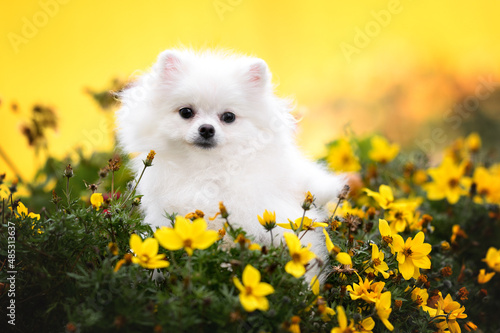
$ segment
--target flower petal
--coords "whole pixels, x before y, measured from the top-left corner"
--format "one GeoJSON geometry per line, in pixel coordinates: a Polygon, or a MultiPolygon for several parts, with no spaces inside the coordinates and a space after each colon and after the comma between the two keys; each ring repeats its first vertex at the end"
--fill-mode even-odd
{"type": "Polygon", "coordinates": [[[19,202],[17,207],[17,211],[20,216],[23,217],[27,216],[28,212],[28,210],[22,202],[19,202]]]}
{"type": "Polygon", "coordinates": [[[257,303],[258,303],[256,308],[262,311],[267,311],[269,308],[269,303],[267,299],[268,298],[262,297],[256,297],[257,303]]]}
{"type": "Polygon", "coordinates": [[[244,292],[245,291],[245,287],[241,284],[240,280],[236,277],[233,277],[233,282],[237,288],[240,292],[244,292]]]}
{"type": "Polygon", "coordinates": [[[430,259],[426,256],[416,256],[418,257],[412,256],[412,261],[414,265],[420,268],[426,269],[430,269],[431,267],[431,263],[430,259]]]}
{"type": "Polygon", "coordinates": [[[411,259],[407,258],[404,263],[399,263],[399,270],[401,274],[402,274],[405,280],[409,280],[414,274],[414,272],[415,268],[411,259]]]}
{"type": "Polygon", "coordinates": [[[352,260],[349,254],[344,252],[340,252],[336,257],[336,260],[340,262],[342,264],[347,265],[351,265],[352,267],[352,260]]]}
{"type": "Polygon", "coordinates": [[[142,253],[146,254],[151,258],[157,255],[159,246],[158,247],[158,242],[156,239],[152,238],[147,238],[142,244],[142,253]]]}
{"type": "Polygon", "coordinates": [[[178,215],[177,215],[175,219],[175,222],[174,229],[181,239],[185,240],[191,237],[193,231],[191,221],[182,216],[178,215]]]}
{"type": "Polygon", "coordinates": [[[243,272],[242,279],[243,283],[246,287],[250,287],[254,288],[255,287],[260,283],[261,275],[259,271],[257,269],[250,265],[246,265],[246,266],[243,272]]]}
{"type": "Polygon", "coordinates": [[[347,326],[347,318],[343,307],[341,306],[337,306],[337,316],[340,328],[346,328],[347,326]]]}
{"type": "Polygon", "coordinates": [[[194,239],[203,234],[207,229],[207,225],[206,221],[202,218],[197,218],[199,219],[195,219],[191,224],[191,229],[190,238],[194,239]]]}
{"type": "Polygon", "coordinates": [[[412,246],[412,252],[416,255],[426,255],[430,253],[432,249],[432,247],[431,245],[427,243],[423,243],[423,244],[416,246],[412,246]]]}
{"type": "Polygon", "coordinates": [[[298,238],[294,233],[287,232],[283,234],[283,238],[284,237],[288,248],[290,252],[290,253],[295,252],[299,249],[301,248],[301,244],[298,238]]]}
{"type": "Polygon", "coordinates": [[[246,312],[252,312],[256,310],[259,306],[259,302],[258,302],[256,297],[252,295],[247,295],[244,293],[240,293],[239,297],[241,305],[242,305],[246,312]]]}
{"type": "Polygon", "coordinates": [[[218,237],[218,232],[213,230],[208,230],[203,233],[196,236],[197,237],[193,239],[193,247],[199,249],[203,250],[209,247],[217,241],[219,236],[218,237]]]}
{"type": "Polygon", "coordinates": [[[259,296],[266,296],[275,292],[274,288],[269,284],[264,282],[262,282],[252,288],[252,291],[254,295],[259,296]]]}
{"type": "Polygon", "coordinates": [[[292,260],[293,261],[289,261],[285,266],[285,271],[295,277],[298,278],[304,275],[306,270],[304,266],[298,263],[296,263],[292,260]]]}
{"type": "Polygon", "coordinates": [[[392,234],[391,231],[391,230],[387,221],[383,219],[379,219],[379,230],[381,235],[384,236],[389,236],[392,234]]]}
{"type": "Polygon", "coordinates": [[[405,245],[405,243],[403,239],[400,235],[396,234],[394,235],[393,236],[393,243],[394,249],[398,252],[402,252],[405,245]]]}
{"type": "Polygon", "coordinates": [[[330,254],[334,247],[335,247],[325,228],[322,228],[324,236],[325,234],[325,239],[327,250],[330,254]]]}
{"type": "Polygon", "coordinates": [[[163,248],[170,250],[177,250],[183,248],[184,246],[183,240],[179,236],[175,230],[171,228],[162,227],[155,232],[154,236],[158,241],[163,248]]]}
{"type": "Polygon", "coordinates": [[[136,255],[142,252],[142,241],[141,237],[136,234],[132,234],[130,238],[129,243],[130,247],[132,250],[136,255]]]}

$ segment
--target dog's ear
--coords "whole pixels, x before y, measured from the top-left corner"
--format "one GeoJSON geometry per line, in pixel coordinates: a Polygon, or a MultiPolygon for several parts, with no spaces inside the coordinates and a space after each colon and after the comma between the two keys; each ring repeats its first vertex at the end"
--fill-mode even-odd
{"type": "Polygon", "coordinates": [[[267,64],[261,59],[255,58],[251,60],[247,70],[246,78],[250,84],[254,87],[259,88],[265,87],[270,82],[271,78],[271,73],[269,72],[267,64]]]}
{"type": "Polygon", "coordinates": [[[181,55],[178,51],[174,50],[166,50],[161,53],[158,58],[157,64],[159,68],[160,74],[163,78],[167,78],[167,79],[171,78],[177,74],[182,70],[182,62],[181,55]]]}

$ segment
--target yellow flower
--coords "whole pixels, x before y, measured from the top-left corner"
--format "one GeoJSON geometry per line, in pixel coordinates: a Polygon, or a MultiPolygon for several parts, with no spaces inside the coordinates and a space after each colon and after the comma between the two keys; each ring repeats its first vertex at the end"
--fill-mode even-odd
{"type": "Polygon", "coordinates": [[[261,282],[261,275],[258,270],[250,265],[246,265],[242,277],[243,285],[237,277],[233,277],[233,282],[240,292],[239,298],[242,306],[248,312],[252,312],[258,309],[266,312],[269,308],[269,304],[266,296],[274,293],[274,289],[269,283],[261,282]]]}
{"type": "Polygon", "coordinates": [[[421,185],[427,182],[428,178],[427,172],[423,170],[416,170],[412,178],[413,182],[417,185],[421,185]]]}
{"type": "Polygon", "coordinates": [[[261,250],[261,246],[260,245],[256,243],[251,243],[253,244],[249,245],[248,249],[251,250],[261,250]]]}
{"type": "Polygon", "coordinates": [[[379,231],[381,235],[383,241],[387,244],[388,244],[393,254],[395,253],[394,248],[394,240],[392,231],[387,221],[383,219],[379,219],[379,231]]]}
{"type": "Polygon", "coordinates": [[[94,209],[95,208],[97,211],[100,208],[104,201],[103,197],[101,193],[93,193],[91,196],[90,201],[94,209]]]}
{"type": "Polygon", "coordinates": [[[17,208],[17,212],[21,217],[22,218],[28,217],[33,219],[40,220],[40,214],[36,214],[32,212],[29,212],[28,214],[28,210],[22,202],[19,202],[17,208]]]}
{"type": "Polygon", "coordinates": [[[375,303],[377,298],[377,294],[376,294],[371,291],[372,287],[371,285],[371,281],[367,278],[363,281],[361,277],[358,274],[359,284],[353,283],[352,287],[349,285],[346,290],[348,291],[352,300],[362,299],[369,303],[375,303]]]}
{"type": "Polygon", "coordinates": [[[400,235],[394,235],[394,250],[399,253],[397,255],[398,267],[400,272],[407,281],[412,277],[417,278],[420,274],[419,268],[428,269],[432,266],[430,260],[427,256],[431,251],[432,247],[430,244],[424,242],[425,237],[423,232],[419,232],[413,239],[410,236],[405,242],[400,235]]]}
{"type": "Polygon", "coordinates": [[[340,248],[336,247],[331,240],[325,228],[322,228],[323,232],[325,236],[325,242],[327,247],[327,251],[330,253],[334,252],[336,255],[335,259],[341,263],[342,264],[347,265],[351,265],[352,267],[352,261],[351,257],[348,253],[342,252],[340,252],[340,248]]]}
{"type": "Polygon", "coordinates": [[[327,322],[331,321],[331,317],[335,315],[337,313],[333,309],[325,305],[327,304],[321,296],[319,296],[317,301],[318,307],[317,306],[318,311],[321,315],[321,319],[325,322],[327,322]]]}
{"type": "Polygon", "coordinates": [[[394,202],[394,198],[392,189],[387,185],[380,185],[379,190],[379,192],[375,192],[370,190],[366,188],[362,189],[368,194],[366,195],[373,197],[377,202],[380,206],[381,208],[385,209],[389,209],[392,205],[394,202]]]}
{"type": "Polygon", "coordinates": [[[124,256],[124,258],[118,261],[114,269],[114,272],[117,272],[121,267],[124,264],[130,265],[131,264],[133,259],[133,255],[130,253],[126,253],[124,256]]]}
{"type": "Polygon", "coordinates": [[[469,321],[470,322],[466,322],[465,326],[464,324],[465,329],[469,332],[472,331],[476,331],[478,327],[474,323],[469,321]]]}
{"type": "Polygon", "coordinates": [[[390,224],[392,230],[396,232],[402,232],[413,222],[414,218],[415,209],[417,208],[417,202],[406,202],[404,203],[396,203],[392,204],[389,210],[385,213],[385,218],[390,224]]]}
{"type": "Polygon", "coordinates": [[[377,313],[377,314],[380,319],[384,324],[388,330],[393,331],[394,327],[389,321],[389,317],[391,312],[392,312],[391,303],[391,293],[392,292],[388,291],[381,295],[379,299],[376,303],[375,306],[377,313]]]}
{"type": "Polygon", "coordinates": [[[443,320],[439,323],[436,323],[436,326],[443,332],[447,329],[453,333],[461,332],[460,326],[457,322],[457,319],[463,319],[468,316],[464,313],[466,307],[461,307],[460,303],[453,301],[452,297],[448,294],[444,300],[439,292],[439,299],[437,303],[437,307],[435,319],[439,320],[443,320]]]}
{"type": "Polygon", "coordinates": [[[293,316],[290,321],[291,321],[291,324],[288,330],[289,332],[294,333],[300,333],[300,327],[299,325],[301,320],[299,316],[293,316]]]}
{"type": "Polygon", "coordinates": [[[423,187],[427,192],[427,196],[429,200],[441,200],[446,198],[450,204],[455,204],[459,200],[461,196],[469,194],[465,185],[469,182],[467,178],[463,177],[467,165],[467,161],[463,161],[460,165],[455,164],[451,158],[447,157],[443,161],[439,167],[429,169],[428,174],[432,177],[432,181],[423,185],[423,187]]]}
{"type": "Polygon", "coordinates": [[[500,251],[493,247],[490,247],[487,252],[486,257],[481,261],[485,261],[489,267],[497,272],[500,272],[500,251]]]}
{"type": "Polygon", "coordinates": [[[305,267],[309,262],[311,260],[317,256],[313,252],[309,251],[311,244],[309,244],[306,248],[302,248],[300,241],[296,235],[288,232],[283,235],[285,239],[292,260],[288,262],[285,266],[285,271],[295,277],[298,278],[304,275],[306,271],[305,267]]]}
{"type": "Polygon", "coordinates": [[[387,263],[384,262],[384,256],[385,256],[383,252],[379,250],[377,245],[372,243],[373,244],[370,244],[372,247],[371,266],[365,270],[368,273],[372,272],[377,276],[379,272],[382,274],[385,279],[387,279],[388,278],[390,274],[386,272],[389,268],[387,264],[387,263]]]}
{"type": "Polygon", "coordinates": [[[463,160],[466,156],[466,150],[464,146],[465,145],[464,140],[463,138],[458,138],[449,146],[445,148],[444,153],[444,158],[451,158],[454,162],[458,163],[463,160]]]}
{"type": "Polygon", "coordinates": [[[496,175],[491,171],[483,167],[477,167],[474,172],[472,182],[476,184],[476,190],[477,194],[474,199],[475,202],[480,204],[485,203],[496,204],[500,204],[500,175],[496,175]]]}
{"type": "Polygon", "coordinates": [[[411,294],[411,297],[414,302],[425,311],[428,312],[431,317],[435,316],[436,314],[436,309],[428,307],[427,304],[428,298],[429,296],[427,290],[416,287],[415,287],[411,294]]]}
{"type": "Polygon", "coordinates": [[[359,161],[357,157],[354,153],[350,144],[346,139],[340,139],[337,143],[330,148],[326,159],[329,167],[335,171],[342,171],[347,172],[352,171],[354,172],[360,170],[361,168],[359,161]]]}
{"type": "Polygon", "coordinates": [[[481,147],[481,139],[477,132],[472,132],[467,136],[465,140],[465,144],[467,148],[471,153],[475,153],[478,152],[481,147]]]}
{"type": "Polygon", "coordinates": [[[249,245],[251,244],[251,240],[245,237],[244,234],[240,233],[236,238],[234,241],[234,243],[240,244],[240,245],[243,249],[247,244],[249,245]]]}
{"type": "Polygon", "coordinates": [[[305,230],[311,230],[317,227],[327,227],[328,225],[327,223],[315,222],[308,217],[306,215],[304,218],[300,217],[301,218],[297,218],[293,223],[290,219],[289,221],[288,219],[289,223],[278,223],[277,225],[283,228],[292,230],[297,231],[300,229],[300,231],[305,230]],[[302,228],[300,228],[301,224],[302,222],[302,228]]]}
{"type": "Polygon", "coordinates": [[[354,332],[365,333],[372,333],[373,327],[374,329],[375,324],[374,320],[370,317],[363,319],[362,321],[355,324],[356,331],[354,332]]]}
{"type": "Polygon", "coordinates": [[[272,213],[266,210],[265,210],[263,214],[263,217],[257,216],[259,222],[266,230],[270,230],[276,227],[276,216],[275,212],[272,212],[272,213]]]}
{"type": "Polygon", "coordinates": [[[159,248],[157,239],[152,238],[148,238],[143,242],[140,236],[136,234],[132,234],[130,238],[130,247],[135,255],[132,259],[133,263],[141,265],[141,266],[149,269],[162,268],[168,267],[170,264],[168,261],[164,260],[166,254],[158,254],[158,250],[159,248]]]}
{"type": "Polygon", "coordinates": [[[390,144],[384,137],[378,136],[373,136],[371,139],[371,144],[372,148],[368,153],[371,160],[385,164],[391,161],[396,157],[399,152],[400,148],[398,144],[390,144]]]}
{"type": "Polygon", "coordinates": [[[118,247],[116,243],[112,242],[111,241],[108,245],[108,249],[112,255],[113,254],[114,256],[118,255],[119,251],[118,253],[118,247]]]}
{"type": "Polygon", "coordinates": [[[487,273],[486,273],[485,269],[480,269],[480,272],[478,276],[478,283],[480,284],[484,284],[490,281],[491,279],[495,274],[495,272],[487,273]]]}
{"type": "Polygon", "coordinates": [[[336,327],[331,330],[331,333],[342,333],[355,332],[354,323],[353,319],[350,320],[350,324],[348,326],[347,317],[343,307],[341,306],[337,306],[337,315],[339,326],[340,327],[336,327]]]}
{"type": "Polygon", "coordinates": [[[457,244],[457,240],[456,242],[457,237],[465,238],[469,238],[468,237],[467,233],[458,225],[456,224],[452,226],[452,235],[450,239],[451,243],[453,244],[457,244]]]}
{"type": "Polygon", "coordinates": [[[384,282],[375,282],[373,283],[367,278],[363,281],[361,277],[356,273],[358,277],[359,283],[357,284],[355,283],[351,286],[347,286],[346,290],[349,291],[352,300],[362,299],[369,303],[376,303],[380,296],[385,284],[384,282]]]}
{"type": "Polygon", "coordinates": [[[218,240],[218,232],[213,230],[207,230],[207,225],[205,219],[197,219],[192,222],[182,216],[176,215],[174,228],[162,227],[156,231],[154,236],[157,239],[161,246],[169,250],[177,250],[184,248],[190,257],[195,249],[205,249],[209,247],[218,240]]]}
{"type": "Polygon", "coordinates": [[[311,288],[312,291],[314,295],[319,295],[320,286],[319,279],[318,280],[317,275],[315,275],[312,279],[310,284],[311,288]]]}

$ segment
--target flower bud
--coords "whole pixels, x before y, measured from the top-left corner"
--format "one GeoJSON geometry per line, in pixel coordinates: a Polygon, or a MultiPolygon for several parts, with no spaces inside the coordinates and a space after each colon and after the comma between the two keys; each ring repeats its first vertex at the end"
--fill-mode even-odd
{"type": "Polygon", "coordinates": [[[147,156],[146,160],[143,161],[143,162],[146,167],[152,166],[152,163],[154,158],[156,154],[157,153],[153,150],[151,150],[147,156]]]}
{"type": "Polygon", "coordinates": [[[309,210],[315,199],[313,195],[308,191],[306,194],[305,199],[302,205],[302,208],[307,211],[308,210],[309,210]]]}
{"type": "Polygon", "coordinates": [[[338,196],[339,199],[341,200],[345,200],[347,197],[349,193],[350,187],[350,186],[346,184],[343,188],[338,196]]]}
{"type": "Polygon", "coordinates": [[[219,203],[219,210],[222,218],[226,219],[229,215],[222,201],[220,202],[219,203]]]}
{"type": "Polygon", "coordinates": [[[68,164],[65,169],[63,175],[63,176],[68,178],[68,179],[74,176],[73,170],[71,166],[71,164],[68,164]]]}

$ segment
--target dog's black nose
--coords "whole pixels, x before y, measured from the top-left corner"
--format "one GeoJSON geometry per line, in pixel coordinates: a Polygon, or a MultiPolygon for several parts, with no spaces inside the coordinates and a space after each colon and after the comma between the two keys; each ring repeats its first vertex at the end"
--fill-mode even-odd
{"type": "Polygon", "coordinates": [[[215,128],[212,125],[206,124],[199,126],[199,133],[203,138],[208,139],[214,136],[215,132],[215,128]]]}

